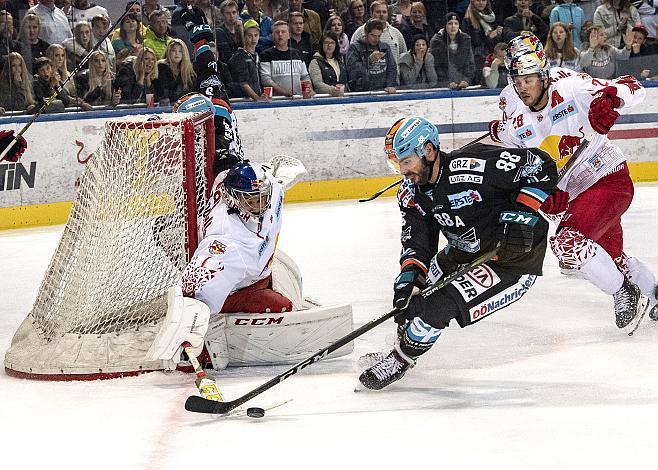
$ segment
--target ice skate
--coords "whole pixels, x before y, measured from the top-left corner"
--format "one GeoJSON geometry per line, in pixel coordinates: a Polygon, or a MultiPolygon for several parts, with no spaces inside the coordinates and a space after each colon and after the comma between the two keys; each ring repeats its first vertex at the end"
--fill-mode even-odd
{"type": "Polygon", "coordinates": [[[613,295],[614,301],[616,322],[617,328],[625,328],[632,332],[643,317],[648,305],[648,299],[642,296],[639,288],[627,279],[625,279],[619,290],[613,295]]]}
{"type": "Polygon", "coordinates": [[[363,372],[359,378],[360,383],[367,389],[375,390],[379,390],[402,378],[408,369],[416,364],[412,358],[405,357],[395,348],[385,357],[374,365],[363,372]]]}
{"type": "Polygon", "coordinates": [[[654,293],[654,299],[650,302],[649,307],[651,308],[649,312],[649,318],[654,321],[658,321],[658,286],[656,286],[654,293]]]}

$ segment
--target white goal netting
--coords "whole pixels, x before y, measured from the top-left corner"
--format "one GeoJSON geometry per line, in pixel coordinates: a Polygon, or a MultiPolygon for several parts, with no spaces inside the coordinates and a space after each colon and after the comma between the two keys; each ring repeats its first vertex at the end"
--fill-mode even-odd
{"type": "Polygon", "coordinates": [[[80,187],[62,237],[45,276],[33,308],[16,333],[5,357],[5,369],[10,375],[42,379],[93,379],[132,375],[143,371],[162,369],[160,362],[146,362],[145,354],[159,329],[159,323],[166,313],[166,290],[177,282],[197,243],[197,220],[212,186],[212,163],[214,156],[214,134],[211,113],[132,116],[108,120],[103,141],[90,160],[80,180],[80,187]]]}

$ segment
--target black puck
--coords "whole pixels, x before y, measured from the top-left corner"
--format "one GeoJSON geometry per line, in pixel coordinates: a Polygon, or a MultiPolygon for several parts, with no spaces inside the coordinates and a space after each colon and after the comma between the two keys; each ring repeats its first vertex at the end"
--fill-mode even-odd
{"type": "Polygon", "coordinates": [[[246,412],[247,416],[254,418],[261,418],[265,416],[265,411],[263,408],[255,407],[249,407],[246,412]]]}

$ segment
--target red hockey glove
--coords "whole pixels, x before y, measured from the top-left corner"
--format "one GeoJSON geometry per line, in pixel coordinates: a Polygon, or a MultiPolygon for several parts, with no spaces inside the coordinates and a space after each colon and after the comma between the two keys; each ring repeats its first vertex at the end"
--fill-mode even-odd
{"type": "Polygon", "coordinates": [[[489,122],[488,126],[489,136],[493,141],[498,143],[502,142],[498,135],[499,131],[501,128],[500,120],[494,120],[489,122]]]}
{"type": "Polygon", "coordinates": [[[621,106],[621,101],[617,94],[617,88],[609,86],[604,88],[596,94],[594,100],[591,102],[589,112],[589,122],[594,131],[604,135],[608,133],[620,114],[615,110],[621,106]]]}
{"type": "Polygon", "coordinates": [[[555,189],[551,195],[547,198],[541,206],[540,210],[546,214],[552,215],[556,215],[566,211],[569,203],[569,193],[558,189],[555,189]]]}
{"type": "MultiPolygon", "coordinates": [[[[27,148],[27,142],[21,135],[17,142],[13,144],[4,157],[0,161],[17,162],[27,148]]],[[[14,139],[14,133],[13,129],[8,131],[0,131],[0,154],[11,144],[14,139]]]]}

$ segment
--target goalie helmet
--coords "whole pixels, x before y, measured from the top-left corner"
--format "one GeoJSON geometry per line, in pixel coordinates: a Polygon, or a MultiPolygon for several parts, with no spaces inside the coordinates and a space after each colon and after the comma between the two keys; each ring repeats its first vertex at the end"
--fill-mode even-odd
{"type": "Polygon", "coordinates": [[[188,113],[209,111],[214,114],[214,107],[212,101],[205,96],[199,93],[194,92],[192,93],[188,93],[179,98],[173,106],[172,111],[176,113],[188,113]]]}
{"type": "Polygon", "coordinates": [[[418,116],[399,119],[388,131],[385,140],[385,151],[387,155],[387,161],[389,165],[396,173],[400,173],[399,162],[411,156],[414,152],[421,158],[425,158],[424,146],[426,142],[430,142],[438,149],[440,145],[439,138],[439,133],[437,127],[425,118],[418,116]]]}
{"type": "Polygon", "coordinates": [[[242,214],[248,215],[259,219],[271,206],[272,188],[272,184],[265,172],[263,166],[257,163],[252,163],[247,160],[233,166],[228,172],[223,182],[226,201],[228,206],[242,214]]]}

